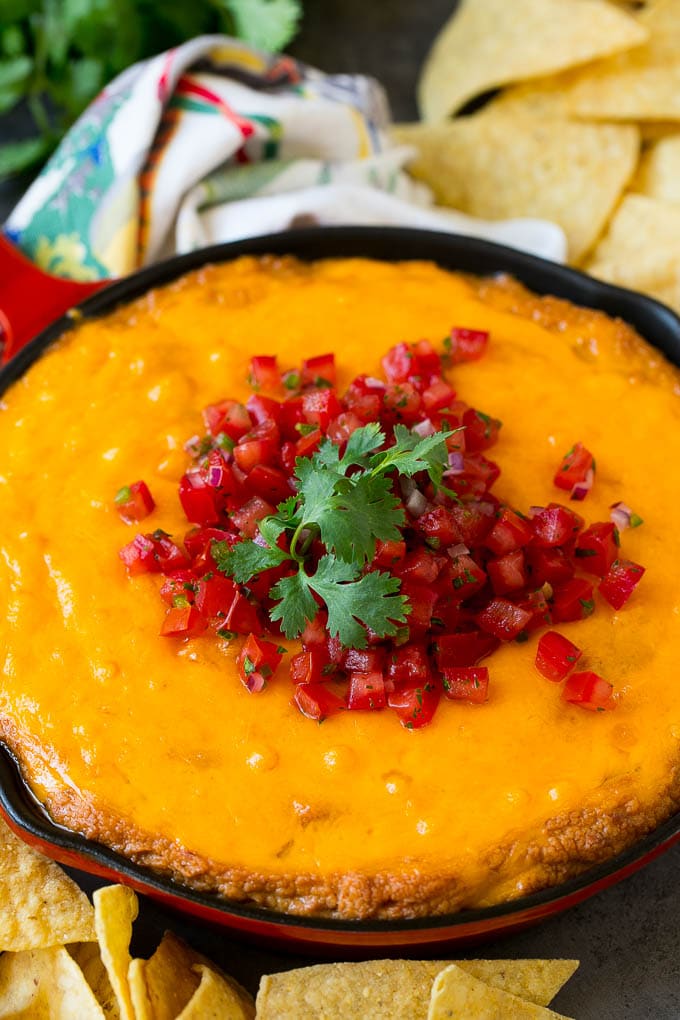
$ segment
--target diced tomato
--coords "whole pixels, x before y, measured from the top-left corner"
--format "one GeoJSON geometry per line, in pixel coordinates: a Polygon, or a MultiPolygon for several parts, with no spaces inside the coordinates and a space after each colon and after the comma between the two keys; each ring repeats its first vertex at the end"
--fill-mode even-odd
{"type": "Polygon", "coordinates": [[[471,548],[482,543],[494,525],[493,507],[488,504],[477,505],[473,504],[455,505],[451,508],[451,512],[458,528],[462,543],[471,548]]]}
{"type": "Polygon", "coordinates": [[[301,382],[303,387],[314,386],[327,386],[336,387],[336,376],[335,357],[333,352],[303,360],[301,374],[301,382]]]}
{"type": "Polygon", "coordinates": [[[488,459],[480,452],[463,456],[463,472],[455,475],[445,474],[445,485],[463,499],[480,499],[489,491],[500,475],[500,468],[496,463],[488,459]]]}
{"type": "Polygon", "coordinates": [[[396,684],[400,684],[412,681],[422,686],[429,678],[431,673],[429,659],[424,643],[418,643],[410,642],[398,647],[393,647],[390,652],[386,666],[386,676],[396,684]]]}
{"type": "Polygon", "coordinates": [[[454,515],[447,507],[438,506],[427,511],[414,521],[414,527],[424,537],[425,541],[435,549],[444,548],[461,542],[461,536],[454,515]]]}
{"type": "Polygon", "coordinates": [[[286,474],[279,469],[258,463],[249,473],[247,479],[247,489],[264,500],[275,505],[283,501],[293,493],[286,474]]]}
{"type": "Polygon", "coordinates": [[[184,600],[190,604],[194,603],[197,578],[191,570],[184,569],[175,572],[165,577],[159,591],[160,596],[167,605],[173,606],[176,600],[184,600]]]}
{"type": "Polygon", "coordinates": [[[328,634],[327,627],[327,613],[324,611],[319,611],[313,619],[307,622],[304,630],[301,636],[301,643],[304,650],[309,650],[310,646],[321,645],[327,641],[328,634]]]}
{"type": "Polygon", "coordinates": [[[365,376],[358,376],[350,385],[342,399],[343,406],[357,415],[364,424],[378,419],[382,405],[382,394],[384,390],[384,386],[379,389],[375,389],[367,384],[365,376]]]}
{"type": "Polygon", "coordinates": [[[411,345],[411,349],[418,366],[418,374],[425,376],[437,376],[441,374],[442,368],[442,363],[440,355],[430,341],[425,338],[411,345]]]}
{"type": "Polygon", "coordinates": [[[302,400],[304,421],[316,425],[325,432],[331,420],[341,414],[342,408],[333,389],[327,388],[326,389],[312,390],[303,394],[302,400]]]}
{"type": "Polygon", "coordinates": [[[571,491],[577,483],[585,482],[589,471],[594,470],[595,462],[591,453],[585,448],[581,442],[577,442],[564,457],[560,466],[554,477],[554,484],[559,488],[571,491]]]}
{"type": "Polygon", "coordinates": [[[577,557],[580,568],[586,572],[601,577],[605,575],[618,555],[619,539],[618,531],[612,522],[599,522],[591,525],[578,536],[574,555],[577,557]]]}
{"type": "Polygon", "coordinates": [[[582,650],[557,631],[548,631],[540,637],[536,651],[535,664],[537,669],[543,677],[554,682],[561,682],[573,670],[576,663],[582,655],[582,650]]]}
{"type": "Polygon", "coordinates": [[[385,650],[382,646],[373,648],[359,649],[349,649],[345,651],[342,664],[344,669],[349,673],[355,672],[366,673],[382,672],[385,658],[385,650]]]}
{"type": "Polygon", "coordinates": [[[498,557],[527,545],[532,538],[533,532],[530,522],[508,507],[504,507],[488,533],[483,540],[485,546],[498,557]]]}
{"type": "Polygon", "coordinates": [[[533,584],[542,585],[547,582],[551,585],[561,585],[568,581],[574,576],[575,568],[570,558],[563,549],[556,547],[537,547],[531,546],[526,549],[527,560],[533,584]]]}
{"type": "Polygon", "coordinates": [[[195,583],[195,604],[204,617],[211,619],[219,619],[221,626],[221,621],[225,619],[238,591],[236,584],[230,579],[220,574],[207,574],[195,583]]]}
{"type": "Polygon", "coordinates": [[[437,597],[437,593],[424,584],[417,584],[410,581],[403,581],[400,593],[408,598],[410,608],[407,611],[407,624],[412,638],[423,634],[430,628],[432,614],[437,597]]]}
{"type": "Polygon", "coordinates": [[[273,675],[280,663],[284,650],[280,647],[253,634],[249,634],[239,654],[237,662],[241,680],[248,690],[252,692],[260,692],[264,687],[268,679],[273,675]]]}
{"type": "Polygon", "coordinates": [[[329,716],[345,709],[345,702],[324,683],[301,683],[296,685],[293,700],[300,712],[309,718],[321,722],[329,716]]]}
{"type": "Polygon", "coordinates": [[[347,705],[350,710],[379,710],[386,707],[386,699],[384,679],[381,671],[362,672],[352,671],[349,675],[349,689],[347,699],[347,705]]]}
{"type": "Polygon", "coordinates": [[[207,622],[193,605],[169,608],[164,619],[160,632],[161,636],[196,637],[203,633],[207,627],[207,622]]]}
{"type": "Polygon", "coordinates": [[[292,442],[296,442],[300,434],[297,427],[305,421],[303,411],[303,404],[302,397],[297,396],[295,397],[290,397],[281,404],[279,410],[279,428],[284,439],[292,442]]]}
{"type": "Polygon", "coordinates": [[[555,623],[572,621],[584,619],[593,613],[595,606],[593,599],[593,584],[585,579],[576,577],[559,587],[554,589],[551,605],[552,618],[555,623]]]}
{"type": "Polygon", "coordinates": [[[217,568],[212,555],[212,542],[226,542],[230,547],[236,542],[237,538],[232,532],[220,528],[206,526],[194,528],[187,532],[184,537],[184,545],[187,552],[192,561],[192,567],[194,571],[206,573],[217,568]]]}
{"type": "Polygon", "coordinates": [[[248,400],[246,406],[249,413],[256,425],[272,420],[278,427],[281,416],[282,406],[281,402],[269,397],[258,394],[253,394],[248,400]]]}
{"type": "Polygon", "coordinates": [[[327,436],[331,441],[340,446],[344,444],[354,432],[364,424],[359,416],[351,411],[346,411],[341,413],[329,423],[327,430],[327,436]]]}
{"type": "Polygon", "coordinates": [[[482,704],[488,700],[489,671],[487,667],[473,666],[466,667],[450,667],[443,670],[443,678],[442,683],[445,697],[451,700],[463,700],[475,704],[482,704]]]}
{"type": "Polygon", "coordinates": [[[281,381],[281,376],[276,357],[260,355],[251,358],[250,367],[248,378],[249,385],[256,390],[264,390],[268,392],[276,391],[280,387],[281,381]]]}
{"type": "Polygon", "coordinates": [[[524,553],[522,549],[517,549],[499,558],[491,558],[485,566],[494,591],[498,596],[518,591],[525,587],[528,580],[524,553]]]}
{"type": "Polygon", "coordinates": [[[172,541],[170,537],[159,529],[155,532],[145,535],[139,534],[118,552],[131,577],[145,572],[169,574],[190,566],[188,558],[178,546],[172,541]]]}
{"type": "Polygon", "coordinates": [[[203,409],[202,415],[207,430],[211,436],[215,437],[224,432],[233,440],[238,440],[252,428],[252,421],[246,407],[237,401],[233,400],[223,400],[216,404],[209,405],[203,409]]]}
{"type": "Polygon", "coordinates": [[[295,445],[295,458],[311,457],[318,449],[323,438],[323,434],[319,428],[315,428],[309,432],[300,436],[295,445]]]}
{"type": "Polygon", "coordinates": [[[452,588],[454,597],[463,602],[482,589],[488,577],[485,572],[469,555],[463,554],[453,558],[445,571],[446,577],[452,588]]]}
{"type": "Polygon", "coordinates": [[[613,685],[592,671],[573,673],[567,678],[562,697],[568,702],[593,711],[604,711],[614,709],[617,703],[613,695],[613,685]]]}
{"type": "Polygon", "coordinates": [[[122,520],[129,524],[142,520],[149,516],[155,508],[156,504],[146,483],[142,479],[120,489],[115,498],[116,508],[122,520]]]}
{"type": "Polygon", "coordinates": [[[644,574],[645,568],[631,561],[617,559],[612,564],[599,586],[599,590],[601,594],[614,609],[620,609],[628,600],[644,574]]]}
{"type": "Polygon", "coordinates": [[[435,647],[438,668],[442,671],[448,668],[474,666],[498,648],[500,639],[495,636],[478,630],[443,635],[437,638],[435,647]]]}
{"type": "Polygon", "coordinates": [[[383,358],[381,363],[386,376],[389,382],[394,383],[405,382],[412,373],[413,367],[413,354],[406,343],[400,343],[391,348],[383,358]]]}
{"type": "Polygon", "coordinates": [[[243,537],[253,538],[257,532],[259,520],[274,513],[274,507],[259,496],[255,496],[250,499],[237,511],[232,514],[232,520],[235,527],[243,537]]]}
{"type": "Polygon", "coordinates": [[[376,544],[376,551],[372,565],[390,570],[406,556],[406,543],[403,541],[378,541],[376,544]]]}
{"type": "Polygon", "coordinates": [[[454,389],[443,379],[436,379],[422,392],[422,402],[424,407],[427,412],[438,411],[449,406],[456,396],[454,389]]]}
{"type": "Polygon", "coordinates": [[[392,566],[391,573],[405,581],[419,585],[424,584],[430,585],[436,580],[442,568],[447,562],[444,557],[434,555],[423,546],[406,554],[402,560],[392,566]]]}
{"type": "Polygon", "coordinates": [[[445,342],[445,349],[451,364],[456,364],[478,360],[485,354],[488,345],[489,337],[488,331],[477,330],[460,327],[452,327],[450,335],[445,342]]]}
{"type": "Polygon", "coordinates": [[[530,613],[531,617],[524,629],[529,632],[535,629],[552,623],[552,615],[549,603],[543,590],[538,589],[516,599],[516,604],[530,613]]]}
{"type": "Polygon", "coordinates": [[[484,451],[494,445],[497,441],[499,432],[502,425],[501,421],[473,408],[470,408],[464,412],[462,422],[465,428],[466,449],[471,453],[484,451]]]}
{"type": "Polygon", "coordinates": [[[335,671],[335,664],[330,663],[326,642],[307,646],[307,650],[297,654],[290,661],[290,675],[294,684],[319,683],[329,679],[335,671]]]}
{"type": "Polygon", "coordinates": [[[247,634],[252,633],[258,635],[262,633],[263,628],[256,608],[244,595],[237,591],[229,608],[220,626],[218,633],[225,632],[240,634],[247,634]]]}
{"type": "Polygon", "coordinates": [[[280,434],[276,423],[270,418],[253,427],[235,446],[233,452],[234,459],[241,470],[247,474],[258,464],[274,465],[277,461],[280,447],[280,434]]]}
{"type": "Polygon", "coordinates": [[[441,697],[441,687],[430,681],[421,684],[413,682],[397,685],[394,690],[387,695],[387,703],[396,713],[402,725],[408,729],[415,729],[423,727],[431,722],[441,697]]]}
{"type": "Polygon", "coordinates": [[[192,470],[183,474],[179,484],[179,499],[185,515],[190,522],[201,525],[207,525],[215,523],[220,517],[220,495],[218,489],[207,484],[203,472],[199,470],[192,470]]]}
{"type": "Polygon", "coordinates": [[[385,411],[390,422],[400,422],[410,424],[414,423],[418,418],[421,404],[421,397],[413,383],[407,382],[388,384],[384,392],[383,401],[385,411]]]}
{"type": "Polygon", "coordinates": [[[476,615],[475,619],[480,627],[488,633],[498,638],[502,641],[510,641],[517,637],[527,626],[531,619],[532,613],[501,597],[497,597],[490,600],[486,607],[476,615]]]}
{"type": "Polygon", "coordinates": [[[538,546],[543,547],[561,546],[575,538],[584,526],[584,519],[572,510],[559,504],[551,503],[546,507],[537,510],[531,518],[531,525],[533,532],[533,543],[538,546]]]}

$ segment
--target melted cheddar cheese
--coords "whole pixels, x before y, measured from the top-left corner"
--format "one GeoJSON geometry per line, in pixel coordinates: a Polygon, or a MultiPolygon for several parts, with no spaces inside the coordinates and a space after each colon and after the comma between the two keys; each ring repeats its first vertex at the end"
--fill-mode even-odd
{"type": "Polygon", "coordinates": [[[676,802],[675,769],[680,757],[680,688],[676,682],[680,605],[674,565],[680,561],[680,530],[677,526],[680,404],[677,373],[621,323],[550,299],[537,299],[510,281],[472,281],[422,262],[391,265],[353,259],[302,266],[290,260],[243,260],[204,269],[100,320],[82,323],[45,354],[3,397],[0,414],[0,733],[19,756],[27,779],[55,818],[202,886],[287,909],[347,914],[396,913],[400,887],[409,913],[492,902],[553,881],[619,848],[671,811],[676,802]],[[494,492],[519,509],[569,498],[551,482],[563,454],[580,439],[598,458],[594,488],[578,509],[589,522],[609,519],[609,505],[622,499],[644,518],[644,526],[624,532],[624,554],[648,569],[626,608],[616,613],[599,597],[592,618],[557,628],[584,649],[583,663],[615,684],[617,709],[595,714],[564,703],[558,686],[541,679],[533,665],[536,640],[503,646],[485,663],[491,670],[490,700],[484,707],[443,701],[431,726],[407,732],[392,712],[345,712],[318,726],[290,707],[291,687],[284,664],[262,694],[250,695],[235,674],[236,647],[204,637],[183,641],[158,636],[163,615],[158,576],[127,577],[117,551],[138,532],[162,528],[179,540],[189,527],[177,499],[177,483],[188,464],[184,441],[202,430],[200,408],[224,397],[246,398],[249,356],[276,353],[282,368],[297,366],[302,358],[335,350],[340,393],[357,373],[379,374],[381,356],[394,343],[428,338],[438,344],[454,325],[491,330],[486,358],[448,373],[461,398],[505,422],[492,456],[503,470],[494,492]],[[141,477],[149,484],[158,507],[139,527],[123,524],[112,500],[118,488],[141,477]],[[386,883],[384,896],[353,895],[343,876],[386,883]],[[420,908],[418,886],[434,891],[420,908]],[[457,891],[446,895],[441,876],[457,891]]]}

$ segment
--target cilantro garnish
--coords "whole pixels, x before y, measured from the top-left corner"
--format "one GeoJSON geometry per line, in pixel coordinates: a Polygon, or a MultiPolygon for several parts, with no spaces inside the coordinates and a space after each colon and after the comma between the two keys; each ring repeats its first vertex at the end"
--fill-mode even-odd
{"type": "Polygon", "coordinates": [[[423,438],[402,425],[395,425],[392,445],[385,446],[386,436],[378,424],[372,423],[357,429],[350,437],[341,457],[339,447],[326,439],[312,457],[297,459],[295,474],[297,493],[278,506],[276,513],[260,520],[257,540],[242,540],[231,548],[224,542],[213,542],[212,553],[219,570],[243,585],[263,571],[289,563],[293,571],[273,585],[268,595],[275,603],[269,614],[289,638],[298,637],[318,612],[320,599],[328,613],[328,631],[347,647],[364,648],[367,642],[366,627],[382,637],[396,635],[406,619],[407,598],[399,593],[401,581],[387,572],[363,570],[375,555],[377,541],[398,541],[406,521],[405,510],[393,491],[395,477],[425,473],[439,487],[448,459],[446,440],[453,432],[440,432],[423,438]],[[316,563],[311,559],[312,547],[318,540],[326,550],[316,563]]]}

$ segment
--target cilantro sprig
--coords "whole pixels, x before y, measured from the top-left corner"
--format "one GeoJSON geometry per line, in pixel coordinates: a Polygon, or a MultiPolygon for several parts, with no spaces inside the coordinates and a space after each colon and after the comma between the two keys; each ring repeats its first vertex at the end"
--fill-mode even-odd
{"type": "Polygon", "coordinates": [[[325,439],[313,457],[297,459],[295,473],[297,493],[279,505],[276,513],[259,521],[259,533],[255,540],[242,540],[231,548],[224,542],[213,543],[213,555],[219,570],[243,585],[262,572],[289,563],[292,572],[274,584],[269,593],[275,604],[270,614],[272,621],[279,621],[286,637],[298,637],[319,612],[319,600],[328,611],[328,631],[347,647],[362,648],[367,644],[366,626],[382,637],[394,635],[406,618],[408,599],[400,593],[400,580],[386,572],[363,570],[375,555],[377,541],[399,541],[406,517],[403,505],[393,492],[394,477],[425,473],[439,487],[448,457],[446,441],[453,432],[439,432],[424,438],[402,425],[395,425],[392,445],[386,445],[386,435],[374,422],[356,430],[349,439],[341,457],[339,446],[325,439]],[[318,540],[326,550],[313,567],[312,548],[318,540]]]}

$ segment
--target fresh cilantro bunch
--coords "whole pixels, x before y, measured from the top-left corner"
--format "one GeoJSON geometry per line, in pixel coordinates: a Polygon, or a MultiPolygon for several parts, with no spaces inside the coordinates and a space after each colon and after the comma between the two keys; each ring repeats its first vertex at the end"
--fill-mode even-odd
{"type": "Polygon", "coordinates": [[[393,635],[406,618],[407,598],[399,593],[400,580],[386,572],[363,570],[375,555],[377,541],[399,541],[406,517],[403,505],[393,492],[394,477],[426,472],[438,487],[448,458],[446,440],[452,432],[439,432],[424,438],[400,424],[394,427],[394,444],[385,448],[386,437],[378,424],[372,423],[357,429],[350,437],[342,457],[338,446],[326,439],[312,457],[297,459],[295,475],[298,493],[279,505],[277,513],[260,520],[257,540],[241,540],[231,550],[226,542],[213,542],[213,556],[220,571],[245,585],[258,573],[289,563],[293,572],[275,583],[268,594],[276,603],[270,614],[272,621],[280,621],[283,632],[290,638],[298,637],[318,612],[320,599],[328,613],[328,632],[338,637],[345,647],[364,648],[367,642],[366,627],[370,627],[379,637],[393,635]],[[324,546],[325,553],[315,562],[312,553],[318,541],[324,546]]]}
{"type": "Polygon", "coordinates": [[[25,102],[34,121],[35,135],[23,141],[0,145],[0,180],[39,162],[49,154],[70,125],[106,82],[132,63],[203,34],[224,33],[237,36],[264,50],[275,51],[284,48],[296,33],[301,13],[301,0],[169,0],[158,3],[154,0],[0,0],[0,115],[25,102]]]}

